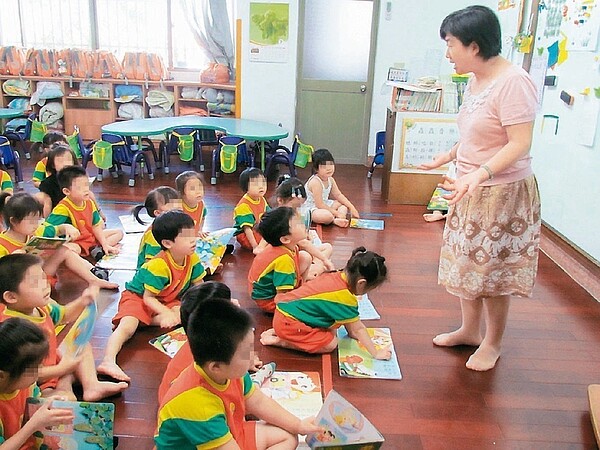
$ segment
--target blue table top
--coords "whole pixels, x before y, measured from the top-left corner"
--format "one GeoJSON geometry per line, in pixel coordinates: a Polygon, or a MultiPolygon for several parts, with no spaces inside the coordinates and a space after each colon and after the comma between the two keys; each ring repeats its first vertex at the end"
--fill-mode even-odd
{"type": "Polygon", "coordinates": [[[15,109],[11,108],[0,108],[0,119],[12,118],[17,117],[24,115],[24,111],[22,110],[15,109]]]}
{"type": "Polygon", "coordinates": [[[102,132],[124,136],[146,136],[169,132],[176,128],[185,127],[201,129],[209,129],[222,131],[229,135],[249,140],[262,141],[281,139],[288,136],[288,131],[281,127],[265,122],[243,119],[215,117],[185,116],[137,119],[110,123],[101,127],[102,132]]]}

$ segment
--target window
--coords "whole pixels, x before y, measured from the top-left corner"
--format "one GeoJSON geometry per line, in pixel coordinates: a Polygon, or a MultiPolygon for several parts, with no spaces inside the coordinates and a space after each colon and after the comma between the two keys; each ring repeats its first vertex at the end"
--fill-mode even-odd
{"type": "MultiPolygon", "coordinates": [[[[2,0],[2,12],[0,16],[0,46],[16,45],[28,48],[73,48],[110,50],[121,60],[125,52],[147,52],[160,54],[169,69],[193,69],[198,70],[205,66],[208,60],[195,38],[184,13],[180,0],[2,0]]],[[[229,17],[233,17],[234,0],[227,0],[229,17]]]]}

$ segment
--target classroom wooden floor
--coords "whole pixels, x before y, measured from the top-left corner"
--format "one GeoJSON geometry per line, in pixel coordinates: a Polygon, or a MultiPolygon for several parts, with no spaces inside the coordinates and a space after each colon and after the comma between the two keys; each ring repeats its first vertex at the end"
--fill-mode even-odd
{"type": "MultiPolygon", "coordinates": [[[[387,449],[596,449],[596,445],[588,411],[587,385],[600,382],[600,305],[546,256],[541,254],[537,282],[532,299],[515,299],[511,307],[502,356],[494,370],[476,374],[463,366],[473,349],[466,347],[447,349],[435,347],[431,340],[436,333],[452,330],[460,324],[459,302],[437,285],[437,266],[443,222],[427,223],[422,219],[423,207],[385,204],[381,198],[381,169],[377,170],[372,180],[366,178],[366,167],[338,165],[335,177],[342,190],[363,213],[385,214],[385,231],[367,231],[324,227],[323,238],[334,245],[333,261],[341,269],[355,246],[362,245],[385,256],[390,280],[369,296],[382,318],[366,325],[390,327],[403,376],[401,381],[348,379],[337,376],[337,354],[331,356],[333,371],[323,364],[321,356],[308,356],[287,350],[262,347],[258,340],[260,333],[270,326],[269,319],[252,306],[246,291],[246,276],[251,260],[251,255],[238,250],[224,260],[225,268],[220,280],[228,284],[243,306],[251,311],[256,321],[256,348],[263,361],[275,361],[280,370],[318,370],[322,377],[332,377],[333,387],[362,411],[385,436],[387,449]]],[[[126,450],[151,449],[157,407],[156,390],[169,358],[146,343],[149,339],[162,333],[157,329],[147,329],[138,333],[124,348],[119,357],[120,364],[132,377],[131,387],[114,401],[116,405],[115,433],[121,438],[119,448],[126,450]]],[[[94,183],[93,188],[109,218],[109,227],[119,225],[117,215],[127,213],[133,202],[141,202],[149,189],[160,184],[174,184],[174,177],[186,167],[172,156],[171,175],[158,174],[155,180],[141,179],[130,189],[125,178],[94,183]]],[[[224,175],[216,186],[209,185],[210,172],[205,172],[205,198],[209,212],[205,229],[230,226],[232,209],[242,194],[235,175],[224,175]]],[[[116,309],[119,294],[104,291],[100,300],[106,308],[96,328],[92,344],[99,360],[110,331],[110,320],[116,309]]],[[[61,301],[66,302],[73,298],[84,286],[64,276],[58,286],[61,301]]],[[[128,280],[128,274],[115,272],[112,277],[122,283],[128,280]]],[[[24,174],[29,178],[33,164],[27,161],[24,174]]],[[[25,190],[34,191],[29,183],[25,190]]],[[[306,179],[308,171],[300,173],[306,179]]]]}

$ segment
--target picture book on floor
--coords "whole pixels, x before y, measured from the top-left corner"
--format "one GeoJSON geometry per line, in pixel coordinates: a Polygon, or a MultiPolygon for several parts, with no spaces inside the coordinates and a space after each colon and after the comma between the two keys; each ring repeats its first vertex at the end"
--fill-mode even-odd
{"type": "Polygon", "coordinates": [[[434,191],[430,200],[427,206],[427,210],[433,211],[437,210],[442,211],[447,211],[449,207],[448,204],[448,200],[443,197],[443,195],[447,195],[451,192],[439,187],[437,187],[434,191]]]}
{"type": "Polygon", "coordinates": [[[311,449],[328,448],[362,450],[375,450],[381,448],[385,438],[380,433],[361,412],[334,390],[331,390],[327,396],[323,405],[317,416],[316,423],[324,429],[321,433],[306,435],[306,442],[311,449]]]}
{"type": "Polygon", "coordinates": [[[380,319],[381,317],[370,300],[367,293],[362,295],[357,296],[358,302],[359,316],[361,320],[371,320],[380,319]]]}
{"type": "Polygon", "coordinates": [[[69,354],[74,356],[78,356],[91,339],[98,314],[98,310],[96,302],[94,300],[92,303],[86,306],[67,333],[60,345],[63,354],[69,354]]]}
{"type": "MultiPolygon", "coordinates": [[[[52,408],[59,408],[72,409],[74,416],[73,424],[68,426],[55,426],[41,430],[43,442],[40,448],[53,449],[86,450],[113,450],[113,442],[114,404],[110,403],[75,402],[52,400],[52,408]]],[[[27,413],[29,417],[48,399],[36,398],[28,398],[27,413]]]]}
{"type": "Polygon", "coordinates": [[[357,228],[371,230],[380,230],[378,231],[384,230],[384,220],[378,219],[363,219],[351,218],[350,223],[350,228],[357,228]]]}
{"type": "Polygon", "coordinates": [[[118,254],[114,255],[105,255],[96,265],[99,267],[109,270],[136,270],[137,264],[139,246],[142,238],[142,233],[126,233],[120,243],[120,250],[118,254]]]}
{"type": "Polygon", "coordinates": [[[263,393],[273,399],[288,411],[303,419],[308,417],[315,416],[319,411],[323,403],[320,380],[318,372],[293,372],[275,371],[272,375],[265,380],[260,388],[263,393]]]}
{"type": "Polygon", "coordinates": [[[65,243],[68,242],[68,238],[54,237],[53,238],[47,237],[37,236],[33,236],[25,245],[23,249],[28,253],[34,255],[40,256],[44,256],[60,247],[65,243]]]}
{"type": "Polygon", "coordinates": [[[209,232],[208,236],[197,241],[196,252],[199,256],[204,268],[208,270],[212,273],[216,270],[222,259],[225,253],[227,245],[232,238],[235,231],[235,228],[226,228],[209,232]]]}
{"type": "Polygon", "coordinates": [[[154,347],[166,354],[172,359],[175,355],[184,344],[187,340],[187,337],[183,328],[184,327],[179,327],[169,332],[149,340],[149,343],[154,347]]]}
{"type": "Polygon", "coordinates": [[[354,339],[350,337],[344,327],[340,327],[337,332],[338,342],[338,352],[339,370],[340,376],[358,378],[402,379],[401,373],[389,328],[367,328],[368,333],[378,349],[390,346],[392,354],[390,360],[377,360],[371,356],[364,346],[354,339]]]}

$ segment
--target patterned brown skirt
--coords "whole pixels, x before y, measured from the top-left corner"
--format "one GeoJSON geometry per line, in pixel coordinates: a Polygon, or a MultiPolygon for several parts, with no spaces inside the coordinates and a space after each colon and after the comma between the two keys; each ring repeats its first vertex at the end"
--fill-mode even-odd
{"type": "Polygon", "coordinates": [[[535,177],[532,175],[525,179],[511,183],[491,186],[479,187],[471,196],[463,198],[449,210],[443,236],[438,277],[439,284],[444,285],[449,293],[464,299],[473,299],[509,295],[530,297],[534,284],[537,271],[541,221],[539,193],[535,177]]]}

